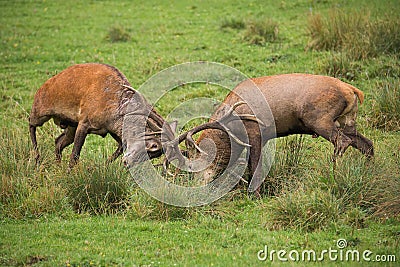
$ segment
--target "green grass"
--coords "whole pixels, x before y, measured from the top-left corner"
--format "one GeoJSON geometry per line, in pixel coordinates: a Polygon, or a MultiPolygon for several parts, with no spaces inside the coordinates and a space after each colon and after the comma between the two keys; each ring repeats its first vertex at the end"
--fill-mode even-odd
{"type": "MultiPolygon", "coordinates": [[[[323,248],[336,247],[335,241],[340,238],[345,238],[352,249],[364,250],[369,249],[375,253],[386,254],[393,254],[398,243],[398,229],[389,223],[379,224],[372,224],[365,228],[353,233],[351,228],[341,227],[334,227],[324,232],[305,233],[300,231],[267,231],[261,224],[263,209],[251,203],[241,207],[243,212],[255,217],[259,221],[257,225],[249,225],[241,213],[226,215],[221,219],[215,219],[208,215],[198,215],[186,220],[153,221],[143,220],[130,220],[119,217],[102,216],[64,220],[52,220],[45,222],[4,222],[0,231],[1,243],[0,265],[23,266],[33,261],[39,261],[38,266],[140,266],[144,265],[159,266],[222,266],[229,262],[237,266],[250,265],[260,265],[268,263],[258,261],[256,253],[267,245],[272,249],[298,250],[307,249],[313,249],[320,252],[323,248]],[[7,232],[3,231],[6,226],[7,232]]],[[[257,204],[262,207],[262,203],[257,204]]]]}
{"type": "MultiPolygon", "coordinates": [[[[0,149],[0,266],[7,266],[197,266],[252,266],[270,263],[257,261],[257,252],[263,248],[293,250],[336,248],[336,239],[345,238],[351,248],[361,250],[369,249],[376,254],[395,254],[399,262],[400,170],[400,139],[397,95],[400,72],[398,63],[398,26],[400,7],[396,1],[252,1],[204,1],[195,3],[158,1],[147,2],[113,1],[3,1],[0,5],[0,135],[2,142],[0,149]],[[364,91],[366,97],[358,116],[358,130],[374,142],[376,158],[371,163],[351,147],[334,167],[330,161],[333,146],[321,138],[293,137],[278,140],[275,163],[263,186],[263,197],[259,200],[247,195],[245,185],[241,185],[216,203],[198,208],[181,208],[169,206],[154,200],[136,185],[119,160],[106,166],[106,160],[116,148],[115,140],[89,135],[82,151],[80,164],[68,174],[68,158],[71,148],[65,150],[62,164],[56,164],[54,158],[54,140],[62,131],[49,122],[38,130],[38,141],[43,163],[37,169],[33,161],[27,121],[35,92],[48,78],[75,63],[101,62],[113,65],[121,70],[136,89],[152,76],[167,67],[191,61],[215,61],[235,68],[250,77],[296,72],[326,74],[339,77],[364,91]],[[372,27],[367,39],[359,43],[361,31],[354,35],[342,34],[351,44],[310,50],[310,16],[318,14],[322,22],[332,18],[332,9],[347,18],[342,24],[358,18],[372,27]],[[362,50],[365,43],[374,44],[372,53],[362,50]],[[362,52],[361,56],[349,56],[350,52],[362,52]],[[280,34],[269,39],[268,33],[280,34]]],[[[156,104],[156,108],[164,117],[179,103],[197,97],[211,97],[222,101],[228,91],[210,84],[191,84],[177,88],[156,104]]],[[[182,174],[177,181],[187,182],[182,174]]],[[[323,264],[334,265],[338,263],[327,261],[323,264]]],[[[332,44],[338,41],[330,35],[332,44]]],[[[322,23],[321,31],[328,27],[322,23]]]]}
{"type": "Polygon", "coordinates": [[[279,35],[279,27],[278,23],[270,19],[259,19],[257,20],[251,20],[247,22],[246,30],[244,33],[243,39],[247,41],[249,44],[260,45],[264,45],[267,43],[273,43],[278,41],[279,35]]]}
{"type": "Polygon", "coordinates": [[[392,54],[398,54],[400,51],[400,35],[397,30],[399,26],[399,22],[397,18],[397,14],[391,15],[391,11],[387,10],[385,15],[377,19],[372,19],[369,10],[352,11],[336,9],[332,9],[326,18],[322,18],[320,14],[311,15],[309,19],[309,24],[308,29],[312,38],[308,46],[314,49],[342,51],[348,55],[351,59],[356,60],[374,57],[381,53],[392,54]]]}
{"type": "Polygon", "coordinates": [[[375,90],[375,100],[373,104],[373,108],[371,110],[371,118],[375,118],[371,122],[375,127],[384,129],[389,130],[400,131],[400,84],[399,79],[388,79],[387,81],[381,82],[383,81],[377,82],[375,90]]]}

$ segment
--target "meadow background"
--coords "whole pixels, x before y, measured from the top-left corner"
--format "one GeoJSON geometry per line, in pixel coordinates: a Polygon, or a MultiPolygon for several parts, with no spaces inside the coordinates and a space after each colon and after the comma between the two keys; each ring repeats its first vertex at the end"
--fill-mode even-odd
{"type": "MultiPolygon", "coordinates": [[[[336,248],[336,241],[341,238],[347,239],[349,249],[370,250],[375,254],[394,255],[399,263],[400,216],[400,69],[399,62],[400,40],[400,6],[397,1],[360,0],[356,1],[310,0],[278,1],[94,1],[0,1],[0,133],[2,142],[0,148],[0,266],[258,266],[272,263],[258,261],[256,253],[267,245],[271,249],[295,250],[336,248]],[[297,72],[335,76],[363,90],[367,98],[359,111],[358,130],[374,142],[376,158],[371,163],[351,147],[338,162],[335,170],[330,160],[334,148],[326,140],[302,136],[278,139],[276,161],[262,188],[262,199],[256,199],[247,193],[244,183],[216,203],[199,208],[180,208],[166,205],[151,198],[136,185],[119,160],[109,165],[104,164],[117,145],[110,137],[89,136],[82,151],[80,164],[71,172],[67,172],[69,148],[65,150],[63,162],[57,166],[54,157],[54,140],[61,132],[51,121],[37,131],[39,146],[43,159],[39,168],[34,167],[27,121],[35,92],[49,78],[72,64],[87,62],[100,62],[116,66],[136,88],[157,72],[174,65],[193,61],[219,62],[235,68],[250,77],[297,72]]],[[[205,84],[180,87],[155,107],[164,116],[178,103],[191,98],[206,96],[222,100],[227,91],[205,84]]],[[[348,265],[346,262],[330,262],[326,260],[323,265],[348,265]]],[[[377,263],[351,262],[352,265],[372,265],[377,263]]]]}

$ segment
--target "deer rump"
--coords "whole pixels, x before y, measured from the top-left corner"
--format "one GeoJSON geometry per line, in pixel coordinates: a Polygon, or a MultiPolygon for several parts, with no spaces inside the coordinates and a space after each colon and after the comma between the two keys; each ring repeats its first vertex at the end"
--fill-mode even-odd
{"type": "MultiPolygon", "coordinates": [[[[252,113],[257,119],[249,119],[244,117],[242,121],[246,130],[249,144],[248,159],[248,166],[253,182],[259,186],[250,190],[258,192],[262,173],[261,166],[261,150],[268,140],[293,134],[309,134],[315,137],[320,136],[331,142],[334,146],[334,154],[333,159],[343,154],[350,145],[359,150],[368,157],[372,157],[374,154],[372,142],[356,131],[356,116],[358,108],[358,100],[361,104],[364,99],[363,93],[358,89],[333,77],[305,74],[286,74],[249,79],[239,84],[225,99],[210,120],[215,122],[224,117],[226,106],[233,106],[241,101],[245,100],[246,105],[237,105],[235,111],[238,115],[247,116],[252,113]],[[269,106],[258,106],[260,93],[269,106]]],[[[222,131],[215,129],[205,129],[197,140],[197,144],[206,139],[211,139],[216,147],[216,157],[210,166],[204,171],[200,175],[204,182],[209,182],[217,174],[228,166],[229,160],[236,161],[231,159],[231,149],[237,149],[237,141],[231,144],[229,136],[226,131],[222,131]]],[[[240,148],[237,153],[232,153],[233,157],[239,156],[240,148]]],[[[236,134],[234,128],[228,127],[232,133],[236,134]]],[[[199,127],[200,131],[206,127],[199,127]]],[[[197,128],[191,131],[196,132],[197,128]]]]}

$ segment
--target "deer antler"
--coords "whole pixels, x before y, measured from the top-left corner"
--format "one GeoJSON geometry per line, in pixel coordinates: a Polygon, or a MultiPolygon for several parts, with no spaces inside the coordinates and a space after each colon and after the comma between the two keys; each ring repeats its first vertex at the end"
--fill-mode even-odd
{"type": "Polygon", "coordinates": [[[238,115],[233,113],[237,107],[241,105],[246,104],[243,100],[234,104],[223,117],[214,121],[211,121],[198,126],[184,133],[179,136],[179,144],[185,139],[186,145],[191,145],[195,147],[199,152],[204,153],[200,148],[194,141],[192,136],[197,133],[206,129],[216,129],[224,131],[230,136],[231,136],[236,143],[243,146],[250,147],[250,145],[244,142],[231,132],[231,130],[226,126],[229,122],[237,120],[249,120],[254,121],[258,123],[263,126],[266,125],[254,115],[250,114],[246,114],[238,115]]]}
{"type": "Polygon", "coordinates": [[[175,135],[169,124],[164,121],[164,119],[153,110],[149,110],[151,111],[148,113],[141,111],[136,111],[130,112],[125,114],[125,116],[135,115],[142,116],[147,116],[147,122],[146,120],[147,125],[151,128],[152,132],[146,132],[145,136],[152,136],[157,135],[164,134],[164,137],[169,141],[171,141],[175,139],[175,135]]]}
{"type": "Polygon", "coordinates": [[[252,114],[243,114],[239,115],[233,113],[237,107],[241,105],[246,104],[243,100],[232,105],[227,112],[219,119],[202,124],[182,134],[176,139],[165,143],[166,148],[166,156],[163,163],[164,172],[168,172],[167,168],[168,168],[170,162],[174,160],[178,159],[180,167],[186,163],[186,159],[179,153],[179,148],[177,148],[180,143],[185,140],[186,146],[193,146],[201,153],[208,154],[198,146],[193,139],[193,135],[201,131],[208,129],[217,129],[226,132],[234,141],[240,145],[247,147],[251,147],[252,146],[244,142],[234,134],[232,132],[226,125],[230,122],[237,120],[244,120],[253,121],[265,127],[265,124],[254,115],[252,114]]]}

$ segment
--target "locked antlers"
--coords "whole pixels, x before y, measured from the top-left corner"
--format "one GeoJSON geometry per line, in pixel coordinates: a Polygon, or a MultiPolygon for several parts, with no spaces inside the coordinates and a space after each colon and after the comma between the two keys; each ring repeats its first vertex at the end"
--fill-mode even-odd
{"type": "Polygon", "coordinates": [[[179,143],[185,140],[187,146],[193,145],[199,152],[204,153],[197,145],[193,139],[193,135],[197,133],[206,129],[216,129],[224,131],[230,136],[232,137],[234,141],[240,145],[247,147],[250,147],[250,145],[242,141],[235,135],[232,132],[226,125],[230,122],[237,120],[247,120],[254,121],[264,126],[263,122],[258,119],[255,115],[249,114],[245,114],[239,115],[234,113],[236,108],[241,105],[246,104],[243,100],[234,104],[228,111],[224,116],[216,120],[205,123],[194,128],[184,133],[179,136],[179,143]]]}
{"type": "Polygon", "coordinates": [[[234,112],[237,107],[241,105],[246,104],[244,101],[236,102],[232,107],[230,107],[226,114],[220,118],[200,125],[182,134],[177,138],[167,144],[165,152],[166,156],[163,165],[165,172],[170,162],[178,158],[179,163],[178,167],[184,166],[187,159],[180,153],[178,146],[181,142],[185,141],[187,147],[191,146],[201,153],[206,153],[196,143],[193,139],[193,135],[201,131],[208,129],[217,129],[225,132],[238,144],[246,147],[250,147],[250,145],[244,142],[231,131],[226,125],[231,122],[237,120],[242,120],[253,121],[257,123],[262,126],[266,125],[253,114],[238,114],[234,112]]]}

